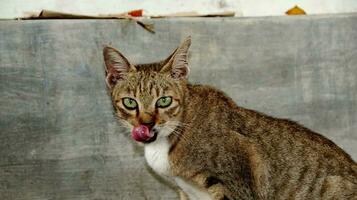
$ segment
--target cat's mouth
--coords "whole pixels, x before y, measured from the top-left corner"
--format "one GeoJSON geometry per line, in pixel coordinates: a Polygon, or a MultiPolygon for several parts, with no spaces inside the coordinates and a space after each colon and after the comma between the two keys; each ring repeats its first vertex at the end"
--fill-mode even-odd
{"type": "Polygon", "coordinates": [[[145,143],[149,143],[155,141],[157,137],[158,133],[157,129],[153,128],[149,128],[148,126],[144,125],[140,125],[133,128],[132,131],[131,135],[134,140],[140,142],[145,143]]]}
{"type": "Polygon", "coordinates": [[[159,132],[155,129],[151,130],[152,134],[153,132],[153,137],[150,138],[143,143],[150,143],[155,141],[157,137],[158,133],[159,132]]]}

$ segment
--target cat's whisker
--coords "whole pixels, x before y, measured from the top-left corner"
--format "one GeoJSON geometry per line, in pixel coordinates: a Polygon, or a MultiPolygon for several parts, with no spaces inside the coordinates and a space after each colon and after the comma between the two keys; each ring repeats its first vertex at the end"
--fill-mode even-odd
{"type": "Polygon", "coordinates": [[[184,135],[177,131],[176,128],[171,128],[170,126],[170,130],[171,134],[173,134],[177,136],[181,139],[185,141],[186,142],[190,143],[191,144],[190,140],[184,135]]]}
{"type": "Polygon", "coordinates": [[[187,123],[179,122],[177,122],[176,126],[182,128],[180,127],[185,128],[191,128],[191,125],[187,123]]]}

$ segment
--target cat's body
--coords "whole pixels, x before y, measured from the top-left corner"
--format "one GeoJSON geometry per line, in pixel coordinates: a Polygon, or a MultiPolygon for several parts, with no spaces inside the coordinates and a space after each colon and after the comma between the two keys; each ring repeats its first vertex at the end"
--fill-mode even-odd
{"type": "MultiPolygon", "coordinates": [[[[205,86],[188,86],[191,102],[187,105],[187,110],[195,110],[195,112],[189,112],[184,118],[184,123],[191,127],[182,130],[182,137],[186,139],[172,138],[173,147],[168,157],[172,163],[174,176],[184,177],[189,180],[194,179],[196,175],[205,174],[205,178],[227,187],[227,199],[319,199],[338,198],[342,199],[357,198],[357,168],[353,160],[342,150],[329,140],[291,121],[269,117],[254,111],[236,106],[234,102],[222,93],[212,88],[205,86]],[[194,154],[198,159],[192,159],[194,154]]],[[[208,180],[201,182],[203,187],[209,186],[208,180]]]]}
{"type": "Polygon", "coordinates": [[[145,144],[145,157],[150,167],[159,174],[174,180],[181,189],[180,193],[181,199],[199,200],[248,199],[357,199],[357,166],[350,156],[332,142],[324,137],[289,120],[273,118],[257,112],[239,107],[232,100],[219,90],[206,86],[189,84],[185,79],[188,73],[187,54],[189,44],[186,40],[169,58],[160,63],[145,65],[132,65],[118,52],[108,47],[104,53],[107,69],[107,81],[119,118],[132,130],[133,137],[145,144]],[[147,138],[141,139],[135,129],[141,130],[150,130],[147,138]],[[157,103],[164,97],[170,97],[170,104],[163,106],[157,103]],[[122,100],[129,97],[136,103],[125,105],[122,100]]]}

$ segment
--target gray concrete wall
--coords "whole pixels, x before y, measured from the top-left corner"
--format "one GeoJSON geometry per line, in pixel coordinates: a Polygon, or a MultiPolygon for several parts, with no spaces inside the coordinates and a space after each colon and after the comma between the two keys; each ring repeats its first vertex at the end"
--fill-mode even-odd
{"type": "Polygon", "coordinates": [[[149,33],[131,21],[100,20],[58,21],[0,21],[0,199],[12,200],[33,199],[139,199],[177,199],[176,193],[169,187],[161,183],[147,168],[144,161],[142,149],[134,145],[127,134],[123,133],[113,116],[111,104],[105,88],[102,55],[102,45],[109,44],[118,48],[134,62],[149,62],[164,58],[188,35],[192,36],[193,43],[191,53],[191,81],[213,85],[223,90],[235,99],[238,104],[279,117],[289,118],[325,135],[357,158],[357,15],[346,15],[231,19],[227,18],[163,19],[146,21],[155,24],[156,34],[149,33]]]}

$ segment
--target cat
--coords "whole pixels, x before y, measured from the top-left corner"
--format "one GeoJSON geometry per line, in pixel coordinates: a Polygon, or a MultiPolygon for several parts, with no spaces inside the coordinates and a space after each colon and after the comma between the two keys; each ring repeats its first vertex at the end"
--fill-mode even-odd
{"type": "Polygon", "coordinates": [[[290,120],[274,118],[258,112],[238,106],[233,100],[221,91],[209,86],[194,84],[190,84],[187,79],[189,74],[188,53],[192,38],[188,37],[167,59],[156,63],[134,65],[117,50],[111,47],[105,47],[103,51],[106,74],[106,83],[112,99],[116,114],[121,122],[131,131],[131,137],[139,143],[144,144],[145,156],[147,163],[156,173],[173,181],[178,185],[180,200],[292,199],[357,199],[357,165],[349,155],[328,139],[290,120]]]}

